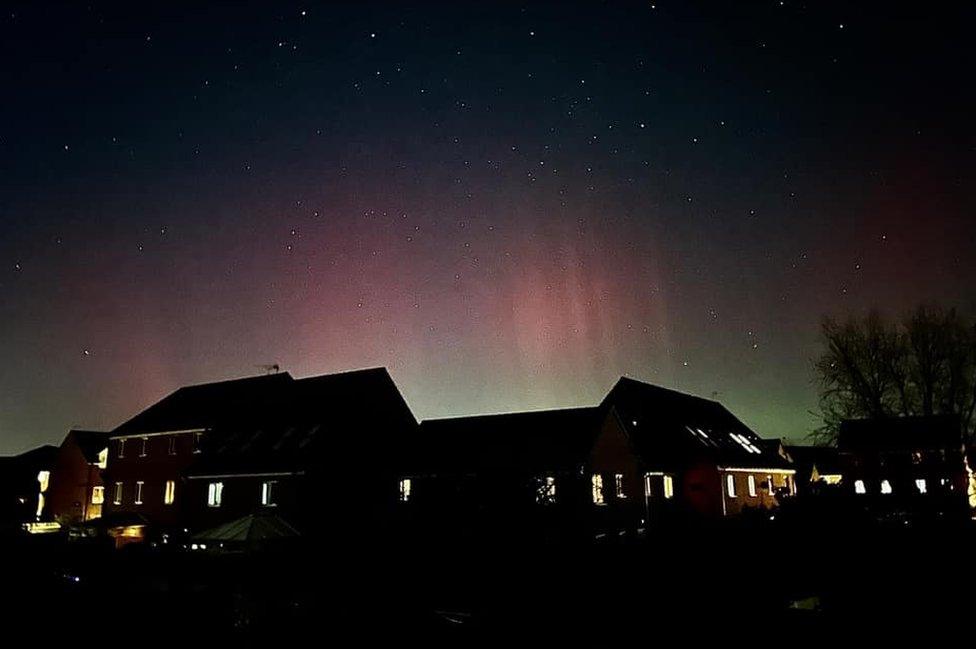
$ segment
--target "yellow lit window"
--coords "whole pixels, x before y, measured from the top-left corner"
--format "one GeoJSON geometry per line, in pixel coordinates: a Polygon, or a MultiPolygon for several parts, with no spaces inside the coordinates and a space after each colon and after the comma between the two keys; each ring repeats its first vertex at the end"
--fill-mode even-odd
{"type": "Polygon", "coordinates": [[[751,497],[757,497],[756,483],[754,475],[748,475],[747,480],[748,495],[751,497]]]}
{"type": "Polygon", "coordinates": [[[733,474],[726,474],[726,490],[728,497],[732,498],[736,498],[736,490],[735,479],[733,474]]]}
{"type": "Polygon", "coordinates": [[[222,498],[223,482],[213,482],[208,484],[208,506],[213,507],[221,507],[222,498]]]}
{"type": "Polygon", "coordinates": [[[615,498],[622,499],[626,498],[626,494],[624,490],[623,474],[615,474],[615,498]]]}
{"type": "Polygon", "coordinates": [[[663,481],[664,495],[665,499],[669,499],[673,498],[674,494],[673,480],[672,476],[668,475],[663,475],[663,481]]]}
{"type": "Polygon", "coordinates": [[[94,486],[92,490],[91,503],[95,505],[99,505],[103,504],[104,500],[104,486],[94,486]]]}
{"type": "Polygon", "coordinates": [[[546,505],[551,504],[555,504],[556,500],[556,482],[554,476],[546,476],[538,480],[536,490],[536,503],[546,505]]]}
{"type": "Polygon", "coordinates": [[[593,474],[591,478],[591,482],[592,500],[594,504],[601,505],[605,503],[603,489],[603,482],[602,475],[598,474],[593,474]]]}
{"type": "Polygon", "coordinates": [[[175,481],[171,480],[167,480],[165,484],[164,495],[164,504],[169,505],[174,503],[175,497],[175,481]]]}
{"type": "Polygon", "coordinates": [[[116,505],[121,505],[123,497],[123,482],[116,482],[115,485],[114,495],[113,502],[116,505]]]}
{"type": "Polygon", "coordinates": [[[106,447],[100,451],[98,455],[97,466],[101,469],[107,468],[108,447],[106,447]]]}

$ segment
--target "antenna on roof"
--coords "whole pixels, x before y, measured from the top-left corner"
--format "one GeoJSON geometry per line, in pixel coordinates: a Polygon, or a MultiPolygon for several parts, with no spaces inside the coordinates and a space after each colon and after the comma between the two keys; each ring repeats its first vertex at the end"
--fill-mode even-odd
{"type": "Polygon", "coordinates": [[[278,373],[280,370],[279,364],[275,363],[273,364],[269,364],[255,365],[264,371],[264,373],[269,375],[278,373]]]}

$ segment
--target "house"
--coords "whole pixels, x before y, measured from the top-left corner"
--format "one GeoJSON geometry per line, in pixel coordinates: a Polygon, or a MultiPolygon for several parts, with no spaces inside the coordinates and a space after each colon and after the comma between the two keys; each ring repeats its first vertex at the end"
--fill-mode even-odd
{"type": "MultiPolygon", "coordinates": [[[[181,387],[111,431],[104,479],[105,491],[104,513],[108,521],[141,521],[160,530],[182,529],[184,521],[182,513],[184,480],[182,475],[199,457],[209,436],[219,427],[226,430],[236,425],[251,426],[256,421],[266,420],[276,412],[285,392],[294,379],[285,373],[181,387]]],[[[127,524],[109,528],[119,529],[124,538],[139,540],[145,531],[145,525],[127,524]]]]}
{"type": "Polygon", "coordinates": [[[869,509],[880,515],[898,512],[923,515],[956,515],[968,518],[972,500],[972,473],[968,464],[959,419],[954,416],[931,416],[875,419],[846,420],[841,423],[838,439],[838,448],[842,462],[846,488],[853,495],[863,499],[869,509]]]}
{"type": "Polygon", "coordinates": [[[257,512],[273,512],[309,535],[330,535],[375,529],[389,519],[399,497],[398,477],[402,472],[401,463],[417,434],[417,421],[385,367],[290,380],[275,406],[262,417],[213,427],[200,455],[184,472],[186,492],[184,503],[187,526],[196,529],[212,527],[257,512]]]}
{"type": "Polygon", "coordinates": [[[780,441],[768,444],[718,403],[622,377],[598,406],[592,407],[430,420],[421,423],[421,439],[411,473],[401,479],[403,507],[429,523],[439,520],[474,527],[485,524],[523,529],[536,524],[576,525],[581,529],[623,529],[653,526],[672,519],[714,519],[777,506],[778,498],[795,493],[794,468],[780,441]]]}
{"type": "Polygon", "coordinates": [[[636,517],[629,513],[642,502],[637,489],[636,457],[631,453],[622,428],[613,413],[598,407],[588,407],[426,420],[420,425],[420,442],[414,447],[409,471],[400,477],[400,507],[415,523],[435,533],[446,527],[474,533],[495,532],[513,534],[531,530],[587,530],[596,522],[621,524],[636,517]]]}
{"type": "Polygon", "coordinates": [[[47,492],[44,517],[57,521],[63,525],[93,520],[101,516],[104,499],[104,488],[101,471],[106,468],[109,439],[108,433],[83,430],[70,430],[58,449],[51,469],[50,482],[47,492]]]}
{"type": "Polygon", "coordinates": [[[780,451],[781,444],[768,445],[720,403],[622,377],[603,400],[601,407],[614,409],[639,460],[646,493],[651,495],[663,491],[673,498],[679,509],[689,514],[713,518],[733,516],[748,510],[768,509],[777,506],[777,498],[795,494],[794,468],[788,457],[780,451]]]}
{"type": "Polygon", "coordinates": [[[793,461],[797,472],[796,476],[797,490],[802,493],[815,493],[826,487],[837,487],[843,483],[844,474],[840,453],[836,447],[828,446],[808,446],[792,445],[786,449],[793,461]]]}
{"type": "MultiPolygon", "coordinates": [[[[49,485],[50,474],[57,451],[57,446],[45,445],[14,456],[0,457],[0,527],[4,533],[20,529],[25,525],[33,525],[42,521],[49,485]]],[[[46,529],[45,526],[35,526],[30,529],[46,529]]]]}

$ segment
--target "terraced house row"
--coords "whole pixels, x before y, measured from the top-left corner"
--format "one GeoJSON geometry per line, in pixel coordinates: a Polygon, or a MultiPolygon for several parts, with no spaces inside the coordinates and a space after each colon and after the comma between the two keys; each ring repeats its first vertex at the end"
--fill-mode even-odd
{"type": "Polygon", "coordinates": [[[255,512],[274,512],[307,535],[368,534],[397,528],[428,531],[543,531],[594,534],[644,529],[685,520],[711,520],[772,508],[797,491],[796,472],[788,451],[777,441],[762,439],[719,403],[622,377],[599,404],[588,407],[428,420],[418,423],[386,369],[378,368],[298,379],[284,373],[179,388],[108,433],[73,431],[62,447],[58,468],[45,488],[52,498],[37,508],[45,519],[98,527],[122,543],[207,529],[255,512]]]}

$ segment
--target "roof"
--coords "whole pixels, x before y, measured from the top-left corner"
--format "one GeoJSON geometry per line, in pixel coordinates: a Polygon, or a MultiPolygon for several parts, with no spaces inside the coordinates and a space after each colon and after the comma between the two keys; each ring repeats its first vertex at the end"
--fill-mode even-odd
{"type": "Polygon", "coordinates": [[[911,417],[847,420],[841,422],[838,438],[838,448],[842,451],[850,452],[877,451],[905,451],[919,449],[931,449],[962,448],[962,437],[959,419],[951,414],[926,417],[911,417]]]}
{"type": "Polygon", "coordinates": [[[38,472],[42,470],[51,470],[59,448],[51,445],[44,445],[24,452],[14,456],[6,456],[0,457],[0,483],[21,483],[36,484],[38,472]]]}
{"type": "Polygon", "coordinates": [[[69,438],[73,438],[88,463],[94,464],[98,462],[98,455],[107,447],[111,433],[106,432],[83,430],[71,429],[65,439],[65,443],[69,438]]]}
{"type": "Polygon", "coordinates": [[[386,368],[372,368],[295,380],[290,378],[283,388],[272,386],[273,399],[262,396],[256,400],[265,407],[261,412],[252,408],[250,419],[231,417],[215,421],[204,454],[187,471],[188,477],[279,472],[300,472],[324,462],[323,455],[331,453],[337,462],[343,460],[343,448],[368,444],[374,446],[374,455],[402,453],[407,434],[416,432],[416,421],[386,368]]]}
{"type": "Polygon", "coordinates": [[[427,420],[420,424],[420,442],[415,450],[413,461],[415,470],[424,473],[536,472],[571,470],[585,461],[599,432],[605,413],[599,408],[589,407],[427,420]]]}
{"type": "Polygon", "coordinates": [[[602,406],[615,408],[632,441],[646,463],[650,465],[660,464],[664,468],[707,457],[723,468],[790,469],[791,461],[779,454],[777,445],[767,443],[718,402],[623,377],[616,384],[604,399],[602,406]]]}
{"type": "Polygon", "coordinates": [[[788,452],[793,459],[798,469],[809,475],[815,466],[820,475],[830,474],[834,475],[843,474],[843,468],[840,453],[836,447],[828,446],[787,446],[788,452]]]}
{"type": "Polygon", "coordinates": [[[259,542],[298,537],[300,533],[290,524],[279,516],[269,513],[257,513],[248,515],[213,528],[196,533],[192,538],[198,541],[205,541],[235,543],[259,542]]]}
{"type": "Polygon", "coordinates": [[[182,387],[111,431],[113,436],[182,430],[210,428],[220,423],[247,420],[281,399],[283,391],[295,380],[286,372],[276,374],[182,387]]]}

